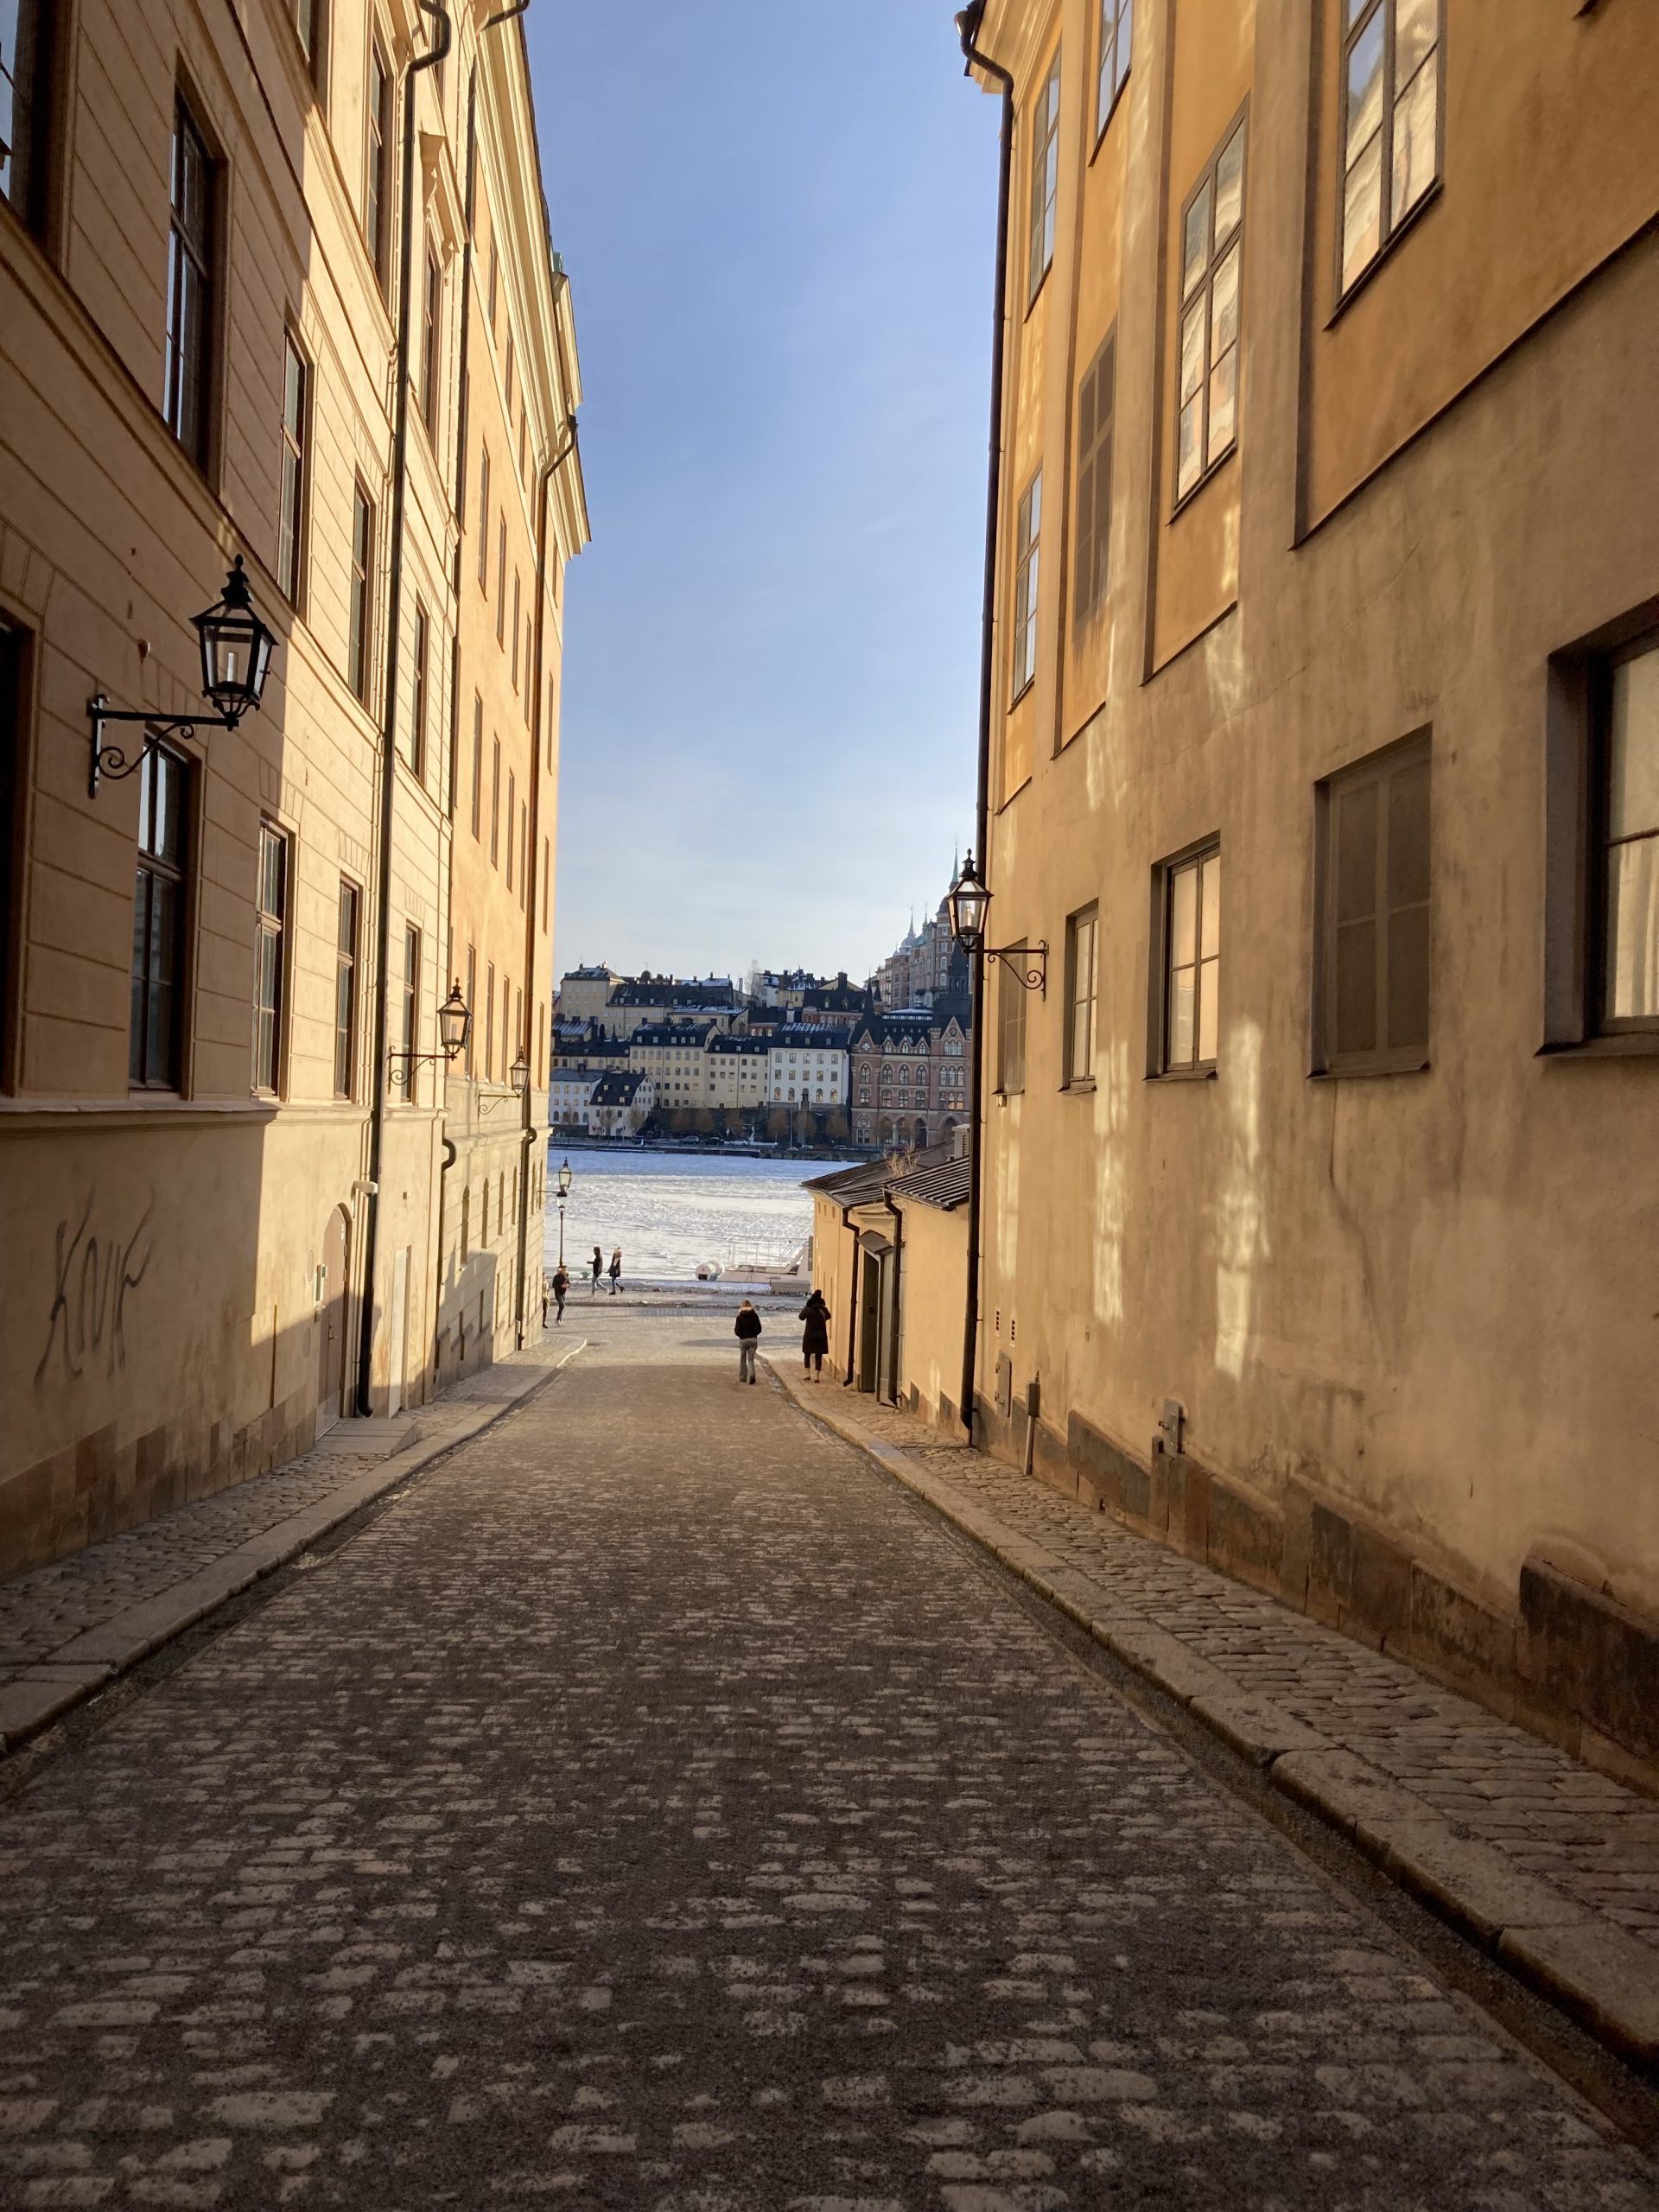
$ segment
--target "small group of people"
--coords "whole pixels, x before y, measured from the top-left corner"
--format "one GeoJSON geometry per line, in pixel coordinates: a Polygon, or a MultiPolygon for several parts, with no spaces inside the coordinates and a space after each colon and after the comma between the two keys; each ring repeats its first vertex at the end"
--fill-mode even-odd
{"type": "MultiPolygon", "coordinates": [[[[603,1257],[602,1248],[596,1244],[592,1250],[590,1297],[597,1296],[601,1281],[608,1274],[611,1296],[618,1294],[621,1287],[622,1256],[620,1246],[613,1248],[607,1268],[603,1257]]],[[[555,1325],[562,1325],[565,1304],[570,1293],[571,1279],[562,1261],[552,1275],[550,1287],[555,1310],[555,1325]]],[[[543,1297],[543,1325],[546,1320],[546,1300],[543,1297]]]]}
{"type": "MultiPolygon", "coordinates": [[[[828,1325],[832,1315],[822,1292],[813,1289],[798,1317],[804,1324],[802,1345],[804,1372],[814,1379],[821,1379],[823,1360],[829,1351],[828,1325]]],[[[744,1299],[735,1317],[734,1333],[740,1344],[739,1383],[754,1384],[758,1341],[762,1332],[761,1317],[750,1300],[744,1299]]]]}

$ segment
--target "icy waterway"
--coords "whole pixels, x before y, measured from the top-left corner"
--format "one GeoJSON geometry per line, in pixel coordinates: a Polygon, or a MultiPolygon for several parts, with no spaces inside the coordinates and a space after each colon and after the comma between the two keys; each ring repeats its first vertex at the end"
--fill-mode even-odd
{"type": "Polygon", "coordinates": [[[613,1246],[622,1247],[625,1277],[690,1279],[705,1261],[726,1269],[734,1250],[781,1257],[800,1244],[811,1230],[811,1201],[802,1179],[834,1172],[834,1161],[569,1148],[556,1141],[549,1154],[546,1258],[550,1268],[557,1260],[559,1229],[554,1179],[561,1160],[569,1157],[574,1180],[566,1213],[564,1259],[574,1279],[590,1264],[593,1245],[601,1245],[607,1266],[613,1246]]]}

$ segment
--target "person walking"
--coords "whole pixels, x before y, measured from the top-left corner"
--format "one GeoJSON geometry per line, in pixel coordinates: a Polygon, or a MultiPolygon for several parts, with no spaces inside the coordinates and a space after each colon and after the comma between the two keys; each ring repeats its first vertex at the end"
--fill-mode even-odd
{"type": "Polygon", "coordinates": [[[753,1385],[756,1380],[755,1367],[759,1338],[763,1331],[760,1316],[749,1300],[744,1299],[734,1319],[734,1334],[739,1340],[740,1359],[738,1378],[740,1383],[753,1385]]]}
{"type": "Polygon", "coordinates": [[[804,1371],[821,1380],[823,1359],[829,1351],[828,1325],[832,1314],[820,1290],[814,1288],[798,1317],[804,1323],[803,1340],[804,1371]]]}
{"type": "Polygon", "coordinates": [[[552,1290],[556,1310],[556,1325],[562,1325],[566,1300],[569,1294],[570,1285],[569,1275],[562,1264],[556,1269],[552,1279],[552,1290]]]}
{"type": "Polygon", "coordinates": [[[590,1296],[596,1296],[604,1273],[604,1263],[601,1248],[596,1244],[593,1249],[591,1265],[591,1285],[590,1296]]]}
{"type": "Polygon", "coordinates": [[[620,1246],[613,1249],[608,1268],[610,1285],[610,1295],[614,1296],[620,1292],[622,1270],[622,1259],[621,1249],[620,1246]]]}

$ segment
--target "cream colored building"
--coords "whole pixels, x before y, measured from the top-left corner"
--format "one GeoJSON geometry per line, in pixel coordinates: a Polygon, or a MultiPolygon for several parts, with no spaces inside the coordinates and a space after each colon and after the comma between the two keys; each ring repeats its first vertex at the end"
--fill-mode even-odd
{"type": "Polygon", "coordinates": [[[791,1024],[771,1033],[768,1039],[767,1096],[770,1104],[807,1104],[825,1109],[844,1105],[848,1096],[848,1056],[846,1032],[791,1024]]]}
{"type": "Polygon", "coordinates": [[[771,1045],[766,1037],[742,1033],[711,1036],[706,1049],[707,1105],[712,1109],[732,1111],[764,1108],[767,1100],[771,1045]]]}
{"type": "MultiPolygon", "coordinates": [[[[0,995],[0,1283],[6,1435],[0,1451],[0,1570],[33,1563],[281,1461],[359,1401],[375,1411],[420,1400],[434,1388],[449,1077],[423,1062],[408,1096],[385,1085],[394,1052],[436,1052],[436,1011],[454,968],[450,893],[456,633],[464,694],[476,683],[463,586],[476,550],[454,499],[467,209],[467,108],[474,86],[487,197],[501,199],[532,360],[530,433],[537,462],[556,450],[575,394],[573,357],[559,364],[521,29],[457,4],[448,59],[426,67],[428,18],[402,0],[251,0],[235,10],[23,0],[22,15],[44,25],[0,173],[0,799],[6,922],[0,995]],[[204,710],[191,616],[214,599],[237,556],[278,642],[262,709],[233,729],[173,728],[156,765],[88,791],[90,694],[172,721],[204,710]],[[410,102],[416,128],[404,513],[396,543],[396,296],[403,252],[398,158],[410,102]]],[[[557,612],[540,644],[534,914],[543,914],[557,612]]],[[[545,944],[516,900],[499,963],[532,1007],[551,995],[545,944]]],[[[574,467],[548,541],[568,555],[583,534],[574,467]]]]}
{"type": "Polygon", "coordinates": [[[1020,1454],[1034,1392],[1038,1466],[1145,1529],[1398,1651],[1611,1764],[1659,1762],[1659,426],[1652,365],[1659,352],[1659,51],[1646,9],[1535,0],[993,1],[968,13],[981,84],[1011,76],[1014,123],[985,851],[993,944],[1047,947],[1045,995],[988,969],[976,1347],[978,1424],[995,1449],[1020,1454]]]}

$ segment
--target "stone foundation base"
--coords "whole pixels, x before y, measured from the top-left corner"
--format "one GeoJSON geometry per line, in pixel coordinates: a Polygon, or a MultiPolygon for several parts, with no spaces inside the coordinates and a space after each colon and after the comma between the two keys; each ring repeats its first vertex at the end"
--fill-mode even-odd
{"type": "MultiPolygon", "coordinates": [[[[1624,1781],[1659,1795],[1659,1624],[1536,1556],[1522,1567],[1514,1609],[1502,1613],[1451,1584],[1396,1541],[1301,1484],[1288,1484],[1282,1504],[1262,1500],[1181,1454],[1159,1451],[1142,1463],[1073,1412],[1064,1437],[1039,1420],[1032,1443],[1034,1470],[1055,1488],[1363,1642],[1399,1657],[1624,1781]]],[[[1026,1414],[976,1399],[976,1440],[997,1457],[1022,1465],[1027,1444],[1026,1414]]]]}

